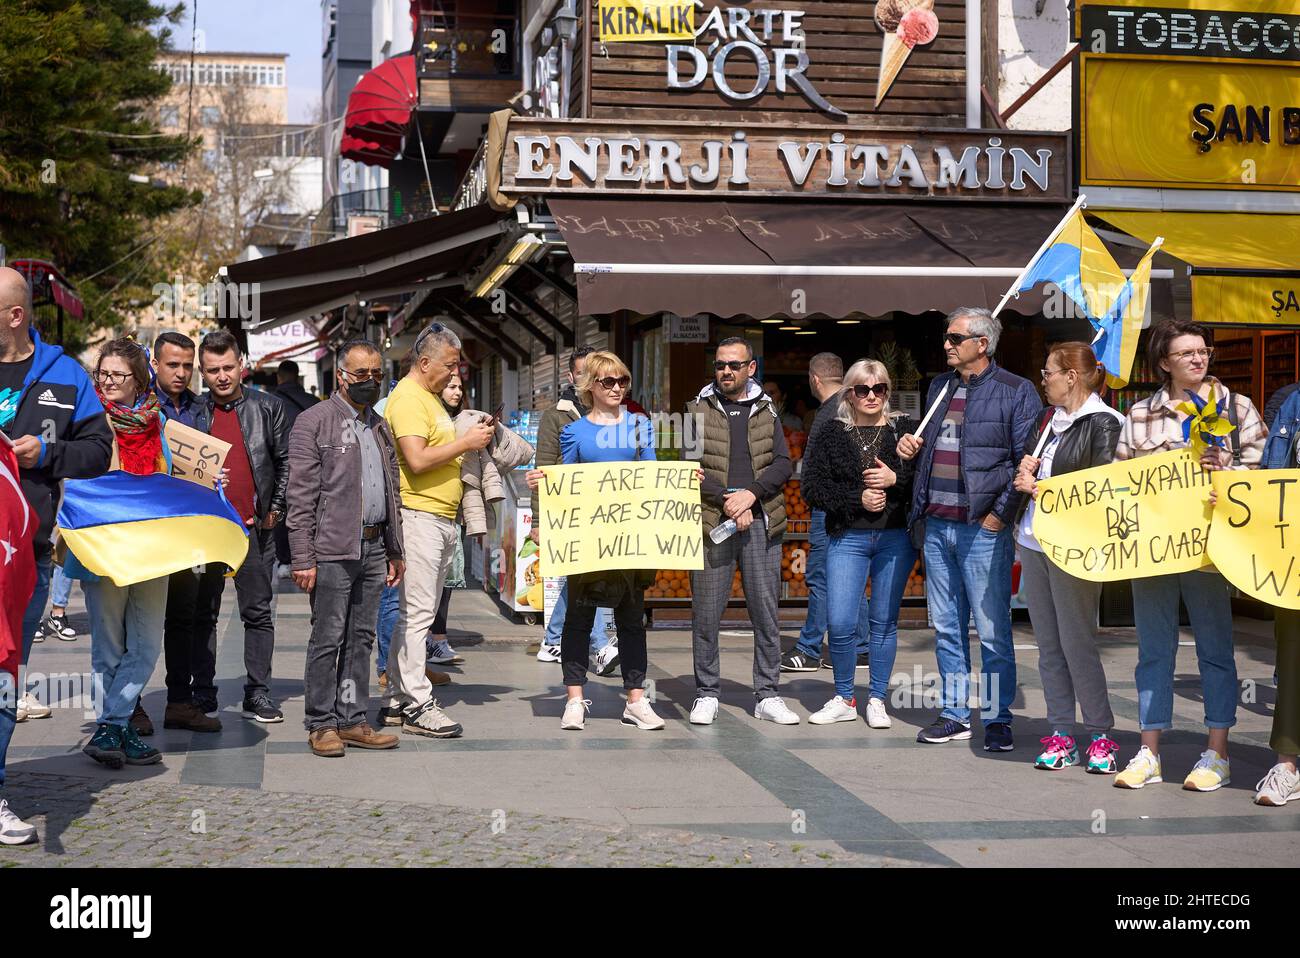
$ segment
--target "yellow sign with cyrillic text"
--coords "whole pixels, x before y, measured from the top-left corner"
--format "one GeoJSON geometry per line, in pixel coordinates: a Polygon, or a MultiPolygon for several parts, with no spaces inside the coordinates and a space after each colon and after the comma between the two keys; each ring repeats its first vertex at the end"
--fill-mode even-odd
{"type": "Polygon", "coordinates": [[[600,0],[598,10],[599,38],[602,43],[680,40],[694,41],[694,4],[687,0],[600,0]]]}
{"type": "Polygon", "coordinates": [[[1050,561],[1068,573],[1089,581],[1105,582],[1192,571],[1209,564],[1207,544],[1209,538],[1211,474],[1202,468],[1189,449],[1181,449],[1087,469],[1039,481],[1033,521],[1033,534],[1050,561]]]}
{"type": "Polygon", "coordinates": [[[1216,501],[1210,535],[1209,556],[1221,573],[1244,594],[1272,605],[1300,611],[1300,469],[1219,472],[1214,475],[1216,501]]]}
{"type": "Polygon", "coordinates": [[[540,572],[548,578],[596,571],[658,569],[703,570],[702,516],[697,464],[649,461],[598,463],[544,467],[545,474],[539,486],[537,527],[540,531],[540,572]]]}

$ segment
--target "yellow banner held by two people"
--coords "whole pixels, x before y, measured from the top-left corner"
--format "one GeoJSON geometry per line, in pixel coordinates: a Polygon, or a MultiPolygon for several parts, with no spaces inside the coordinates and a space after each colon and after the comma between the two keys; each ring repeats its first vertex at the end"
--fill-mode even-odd
{"type": "Polygon", "coordinates": [[[1217,472],[1213,478],[1216,500],[1210,535],[1209,556],[1221,573],[1243,593],[1271,605],[1300,611],[1300,469],[1217,472]]]}
{"type": "Polygon", "coordinates": [[[1203,468],[1187,448],[1082,470],[1039,481],[1033,524],[1034,535],[1049,560],[1075,577],[1091,581],[1105,582],[1192,571],[1209,564],[1208,543],[1210,538],[1212,474],[1203,468]]]}
{"type": "Polygon", "coordinates": [[[695,36],[694,19],[694,4],[689,0],[600,0],[598,9],[599,39],[601,43],[660,41],[693,41],[695,36]]]}
{"type": "Polygon", "coordinates": [[[649,462],[595,463],[544,467],[545,475],[538,488],[537,526],[541,541],[540,571],[546,578],[609,570],[703,570],[702,515],[696,463],[649,462]]]}

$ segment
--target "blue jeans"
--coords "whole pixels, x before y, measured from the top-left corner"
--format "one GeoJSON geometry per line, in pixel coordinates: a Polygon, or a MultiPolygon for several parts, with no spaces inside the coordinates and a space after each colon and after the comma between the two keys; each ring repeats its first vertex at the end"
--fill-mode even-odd
{"type": "MultiPolygon", "coordinates": [[[[20,680],[23,676],[30,653],[35,631],[44,613],[45,605],[49,595],[52,570],[52,564],[48,555],[36,562],[37,576],[34,591],[25,612],[22,627],[22,643],[20,680]]],[[[16,703],[21,694],[16,688],[10,686],[10,678],[7,673],[0,673],[0,754],[0,787],[4,786],[6,755],[17,721],[16,703]]]]}
{"type": "Polygon", "coordinates": [[[928,516],[923,549],[925,566],[927,599],[936,632],[936,652],[942,686],[943,718],[970,724],[969,689],[971,670],[968,624],[972,612],[981,647],[980,698],[984,724],[1012,722],[1010,708],[1016,694],[1016,670],[1012,635],[1010,601],[1014,546],[1010,526],[992,534],[977,523],[959,523],[928,516]]]}
{"type": "Polygon", "coordinates": [[[1235,661],[1231,606],[1227,582],[1219,573],[1191,572],[1131,580],[1139,651],[1135,677],[1139,699],[1139,718],[1141,730],[1161,730],[1173,727],[1173,689],[1179,632],[1179,595],[1187,608],[1194,637],[1201,680],[1206,728],[1229,728],[1235,725],[1239,688],[1235,661]]]}
{"type": "Polygon", "coordinates": [[[855,678],[862,600],[869,576],[873,588],[868,602],[870,665],[869,697],[884,699],[896,655],[898,615],[902,596],[915,559],[915,552],[906,529],[866,530],[849,529],[841,536],[830,539],[827,554],[827,588],[829,600],[829,645],[837,695],[849,701],[855,696],[855,678]]]}
{"type": "Polygon", "coordinates": [[[91,666],[97,682],[102,682],[102,696],[97,722],[125,727],[161,655],[169,577],[162,577],[122,587],[103,577],[83,584],[91,625],[91,666]]]}
{"type": "MultiPolygon", "coordinates": [[[[825,525],[825,511],[812,510],[810,526],[808,555],[806,559],[805,580],[808,590],[808,603],[806,619],[794,649],[813,659],[821,657],[822,643],[828,632],[827,574],[828,538],[825,525]]],[[[868,604],[864,594],[859,611],[856,648],[859,655],[869,653],[871,629],[868,604]]]]}
{"type": "Polygon", "coordinates": [[[385,585],[380,597],[377,628],[377,674],[382,676],[386,671],[389,648],[398,615],[400,600],[400,587],[385,585]]]}
{"type": "MultiPolygon", "coordinates": [[[[560,644],[566,612],[568,590],[566,581],[561,588],[545,631],[543,642],[547,645],[556,646],[560,644]]],[[[611,609],[597,608],[591,633],[590,652],[597,652],[610,643],[606,629],[606,625],[611,609]]]]}
{"type": "Polygon", "coordinates": [[[66,609],[70,599],[73,580],[66,576],[61,566],[55,566],[53,570],[50,583],[50,603],[52,608],[66,609]]]}

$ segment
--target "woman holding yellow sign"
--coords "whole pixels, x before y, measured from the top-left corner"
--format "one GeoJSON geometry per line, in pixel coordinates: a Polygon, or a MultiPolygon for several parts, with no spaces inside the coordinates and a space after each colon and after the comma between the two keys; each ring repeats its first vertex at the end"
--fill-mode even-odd
{"type": "MultiPolygon", "coordinates": [[[[1136,789],[1162,781],[1159,747],[1161,731],[1173,727],[1173,683],[1178,645],[1180,594],[1189,614],[1197,653],[1208,738],[1207,748],[1184,782],[1185,790],[1213,791],[1229,783],[1228,730],[1235,722],[1239,690],[1234,652],[1231,605],[1226,579],[1212,568],[1131,580],[1139,653],[1135,676],[1138,693],[1142,747],[1115,780],[1116,787],[1136,789]]],[[[1161,373],[1165,383],[1150,397],[1134,405],[1125,421],[1114,458],[1118,461],[1181,448],[1202,449],[1200,464],[1208,470],[1255,468],[1260,461],[1268,431],[1248,397],[1231,393],[1207,371],[1214,349],[1206,345],[1206,329],[1188,320],[1160,322],[1149,334],[1148,355],[1151,369],[1161,373]]]]}
{"type": "Polygon", "coordinates": [[[1072,733],[1077,703],[1091,740],[1087,750],[1087,771],[1096,774],[1114,774],[1118,747],[1110,735],[1114,723],[1104,670],[1096,644],[1096,612],[1102,583],[1075,577],[1049,561],[1032,530],[1038,481],[1112,462],[1124,417],[1102,401],[1098,393],[1105,373],[1088,343],[1068,342],[1051,349],[1042,372],[1043,392],[1051,405],[1035,443],[1036,455],[1025,455],[1014,482],[1015,489],[1032,497],[1022,508],[1015,525],[1027,603],[1039,651],[1039,668],[1052,734],[1041,741],[1045,750],[1034,760],[1037,768],[1057,771],[1080,763],[1080,754],[1072,733]]]}

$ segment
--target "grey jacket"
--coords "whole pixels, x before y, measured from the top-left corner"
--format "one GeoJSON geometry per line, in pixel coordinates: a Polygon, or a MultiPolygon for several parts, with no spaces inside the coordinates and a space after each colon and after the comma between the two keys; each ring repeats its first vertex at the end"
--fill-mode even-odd
{"type": "MultiPolygon", "coordinates": [[[[287,519],[293,571],[308,570],[322,562],[360,559],[362,527],[361,482],[362,467],[360,447],[351,425],[355,420],[354,411],[338,391],[329,399],[299,414],[289,439],[288,515],[287,519]]],[[[386,520],[384,534],[386,550],[390,560],[403,558],[398,469],[394,439],[384,418],[372,413],[376,423],[373,428],[385,463],[386,520]]]]}

